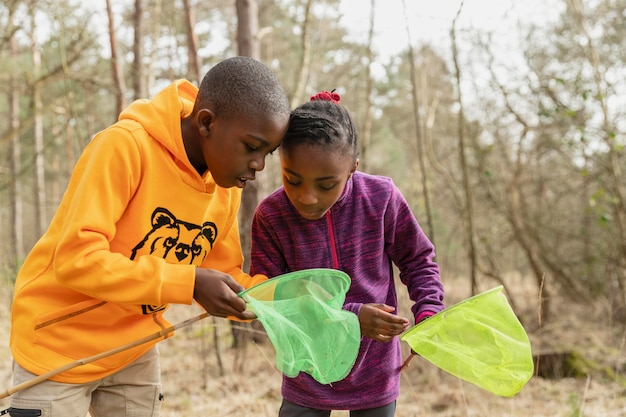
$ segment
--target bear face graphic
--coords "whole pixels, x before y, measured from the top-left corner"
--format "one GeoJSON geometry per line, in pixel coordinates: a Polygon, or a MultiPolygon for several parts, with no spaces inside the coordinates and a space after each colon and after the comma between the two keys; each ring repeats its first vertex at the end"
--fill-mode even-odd
{"type": "Polygon", "coordinates": [[[160,257],[171,263],[192,264],[198,266],[203,262],[217,238],[217,226],[211,222],[206,222],[201,226],[179,220],[168,210],[160,207],[154,210],[151,220],[152,228],[141,242],[132,249],[131,260],[140,255],[147,254],[160,257]]]}
{"type": "MultiPolygon", "coordinates": [[[[147,254],[160,257],[170,263],[191,264],[198,266],[202,263],[212,248],[217,236],[217,226],[211,222],[206,222],[201,226],[179,220],[167,209],[159,207],[154,210],[151,219],[152,228],[146,235],[142,241],[133,248],[131,255],[131,259],[147,254]]],[[[142,314],[150,314],[164,310],[167,306],[142,305],[142,314]]]]}

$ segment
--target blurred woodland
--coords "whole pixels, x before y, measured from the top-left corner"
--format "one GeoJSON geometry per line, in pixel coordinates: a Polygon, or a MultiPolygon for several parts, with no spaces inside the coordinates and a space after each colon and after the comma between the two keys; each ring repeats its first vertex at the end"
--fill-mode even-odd
{"type": "MultiPolygon", "coordinates": [[[[1,0],[0,5],[0,179],[0,274],[10,286],[20,265],[53,216],[74,164],[85,145],[96,132],[115,121],[120,110],[136,98],[151,96],[173,79],[186,78],[196,83],[210,67],[227,56],[250,55],[266,63],[279,75],[294,107],[316,92],[336,88],[359,126],[361,171],[391,176],[405,194],[424,230],[436,244],[443,276],[466,280],[473,292],[500,284],[508,285],[511,274],[532,282],[541,296],[541,317],[547,323],[551,318],[550,299],[555,293],[574,303],[599,303],[609,319],[626,322],[626,5],[624,0],[562,0],[558,19],[549,25],[521,25],[514,28],[522,48],[514,60],[498,57],[490,32],[458,27],[456,18],[449,22],[448,48],[413,42],[382,63],[373,45],[377,16],[361,23],[370,33],[363,42],[350,40],[340,18],[339,0],[111,0],[92,2],[65,0],[1,0]]],[[[258,200],[281,184],[274,155],[256,182],[246,187],[241,215],[244,250],[249,245],[246,225],[258,200]]],[[[398,23],[414,33],[420,30],[408,21],[398,23]]],[[[363,0],[364,8],[383,0],[363,0]]],[[[464,15],[462,1],[456,17],[464,15]]]]}

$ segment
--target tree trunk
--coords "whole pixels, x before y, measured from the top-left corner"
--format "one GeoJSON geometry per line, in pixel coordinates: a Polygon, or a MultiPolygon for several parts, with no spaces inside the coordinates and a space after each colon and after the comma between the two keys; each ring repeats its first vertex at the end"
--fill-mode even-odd
{"type": "Polygon", "coordinates": [[[450,33],[451,37],[452,48],[455,77],[459,108],[458,117],[458,135],[459,161],[462,169],[463,185],[465,196],[465,207],[461,216],[464,217],[465,231],[468,247],[468,253],[470,264],[470,277],[472,294],[478,294],[477,275],[477,255],[476,255],[473,206],[473,196],[469,176],[467,158],[465,150],[466,146],[465,141],[465,125],[461,85],[461,79],[460,68],[458,62],[458,53],[456,41],[456,24],[463,7],[462,2],[453,21],[450,33]]]}
{"type": "MultiPolygon", "coordinates": [[[[11,128],[13,133],[10,139],[9,150],[9,176],[10,180],[9,185],[10,215],[9,228],[10,226],[10,240],[8,246],[10,251],[9,260],[9,266],[12,276],[17,272],[20,262],[24,259],[25,253],[23,233],[23,209],[20,173],[21,168],[20,157],[21,159],[20,136],[19,129],[20,125],[19,112],[19,90],[20,80],[19,75],[14,74],[11,78],[11,82],[12,86],[9,94],[9,116],[11,128]]],[[[17,40],[13,36],[10,41],[10,50],[12,56],[17,56],[18,52],[17,40]]],[[[17,67],[13,70],[17,73],[17,67]]]]}
{"type": "Polygon", "coordinates": [[[432,212],[430,203],[430,199],[428,187],[428,174],[426,169],[425,160],[426,156],[424,151],[422,129],[422,123],[421,121],[416,78],[417,72],[415,65],[415,61],[414,50],[411,42],[410,27],[407,18],[406,3],[402,1],[405,19],[405,25],[409,41],[408,50],[408,54],[410,69],[410,79],[412,91],[412,96],[413,116],[415,128],[415,135],[417,144],[419,169],[421,176],[421,182],[426,214],[427,230],[427,234],[432,243],[435,244],[435,237],[432,212]]]}
{"type": "Polygon", "coordinates": [[[134,27],[133,53],[134,55],[132,76],[134,96],[135,99],[144,98],[147,96],[146,85],[143,70],[144,66],[143,62],[144,58],[144,0],[135,0],[134,27]]]}
{"type": "MultiPolygon", "coordinates": [[[[238,52],[240,56],[248,56],[260,60],[260,44],[258,34],[258,5],[256,0],[236,0],[236,7],[238,23],[237,36],[238,52]]],[[[250,264],[251,238],[250,231],[253,214],[258,202],[259,179],[247,183],[242,193],[242,201],[239,216],[241,246],[244,257],[243,269],[248,273],[250,264]]],[[[237,351],[235,362],[236,369],[242,370],[245,360],[251,325],[247,323],[231,326],[233,337],[233,344],[237,351]]]]}
{"type": "Polygon", "coordinates": [[[259,60],[260,58],[260,46],[258,40],[259,23],[258,22],[258,4],[257,0],[236,0],[237,22],[238,20],[237,33],[237,38],[238,54],[241,56],[247,56],[259,60]]]}
{"type": "Polygon", "coordinates": [[[363,121],[362,133],[361,156],[362,169],[367,170],[368,164],[369,163],[368,158],[371,142],[373,117],[372,110],[372,95],[373,83],[371,69],[374,59],[373,45],[376,1],[375,0],[371,0],[370,9],[370,17],[368,39],[367,50],[366,54],[367,62],[365,69],[365,81],[366,85],[365,90],[365,111],[363,121]]]}
{"type": "MultiPolygon", "coordinates": [[[[161,18],[162,10],[162,0],[155,0],[150,10],[151,22],[153,23],[149,26],[152,28],[150,35],[153,40],[158,39],[160,28],[159,22],[161,18]]],[[[154,78],[155,76],[153,68],[157,55],[158,48],[153,41],[151,47],[148,53],[147,74],[147,83],[146,90],[150,91],[154,84],[154,78]]]]}
{"type": "Polygon", "coordinates": [[[291,98],[291,107],[294,108],[300,105],[305,100],[304,93],[308,79],[310,67],[310,11],[313,0],[307,0],[305,4],[304,15],[302,24],[301,45],[302,50],[298,64],[297,71],[296,82],[293,94],[291,98]]]}
{"type": "MultiPolygon", "coordinates": [[[[50,169],[52,173],[52,177],[48,189],[50,202],[53,207],[58,206],[62,195],[62,188],[60,182],[61,160],[59,152],[52,152],[50,159],[50,169]]],[[[55,148],[60,145],[63,140],[59,120],[65,115],[60,114],[58,118],[54,118],[50,121],[52,125],[49,131],[55,142],[55,148]]]]}
{"type": "MultiPolygon", "coordinates": [[[[236,6],[238,22],[237,35],[238,52],[240,56],[247,56],[258,60],[260,51],[257,35],[258,31],[258,5],[256,0],[236,0],[236,6]]],[[[254,211],[258,203],[258,178],[256,181],[248,182],[242,193],[242,200],[241,209],[239,215],[241,244],[244,257],[244,263],[243,267],[244,271],[248,271],[250,262],[250,228],[254,211]]]]}
{"type": "Polygon", "coordinates": [[[198,38],[194,30],[195,24],[195,14],[194,14],[190,4],[190,0],[184,0],[184,5],[186,24],[187,31],[188,57],[188,79],[194,81],[199,85],[201,80],[201,65],[198,54],[198,38]]]}
{"type": "Polygon", "coordinates": [[[109,25],[109,35],[111,54],[112,76],[114,85],[116,101],[116,109],[115,120],[126,106],[126,101],[125,97],[126,93],[126,87],[122,67],[122,62],[119,58],[119,54],[117,44],[117,40],[115,30],[114,18],[111,5],[111,0],[106,0],[106,6],[109,25]]]}
{"type": "MultiPolygon", "coordinates": [[[[42,87],[40,79],[41,73],[41,59],[40,46],[36,35],[36,31],[32,31],[31,36],[31,43],[33,66],[33,77],[34,81],[32,91],[33,130],[34,134],[35,172],[33,192],[34,192],[34,205],[35,213],[34,230],[37,237],[42,235],[47,223],[45,205],[46,201],[45,184],[45,169],[43,127],[42,92],[42,87]]],[[[35,9],[30,9],[33,27],[36,27],[35,20],[35,9]]]]}

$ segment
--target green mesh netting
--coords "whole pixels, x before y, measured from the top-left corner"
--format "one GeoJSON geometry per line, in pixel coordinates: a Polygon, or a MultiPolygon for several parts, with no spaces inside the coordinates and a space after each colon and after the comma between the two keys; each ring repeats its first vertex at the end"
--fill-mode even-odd
{"type": "Polygon", "coordinates": [[[502,290],[501,285],[460,302],[442,311],[408,330],[400,339],[408,343],[412,350],[435,365],[453,375],[472,383],[497,395],[511,397],[518,393],[533,375],[534,367],[529,339],[524,329],[512,310],[502,290]]]}
{"type": "Polygon", "coordinates": [[[349,275],[337,270],[320,268],[297,271],[272,278],[245,291],[240,294],[263,325],[276,351],[276,364],[278,369],[288,377],[295,377],[301,371],[307,373],[324,385],[344,379],[354,364],[358,353],[360,342],[360,328],[358,317],[350,311],[341,310],[351,281],[349,275]]]}

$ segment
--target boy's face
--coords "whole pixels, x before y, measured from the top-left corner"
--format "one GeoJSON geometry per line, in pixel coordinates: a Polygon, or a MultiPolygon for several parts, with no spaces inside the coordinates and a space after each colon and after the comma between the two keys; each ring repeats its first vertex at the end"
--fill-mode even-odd
{"type": "Polygon", "coordinates": [[[357,168],[358,163],[349,152],[336,152],[324,145],[313,145],[308,144],[292,146],[288,149],[281,149],[281,162],[284,188],[289,199],[303,218],[314,220],[322,218],[341,196],[348,180],[357,168]]]}
{"type": "Polygon", "coordinates": [[[266,156],[278,147],[286,130],[289,119],[288,115],[268,115],[264,118],[244,116],[238,119],[221,119],[217,117],[211,117],[204,119],[205,135],[202,142],[202,153],[208,169],[216,183],[223,188],[237,187],[244,188],[248,180],[254,180],[256,172],[264,169],[266,156]]]}

